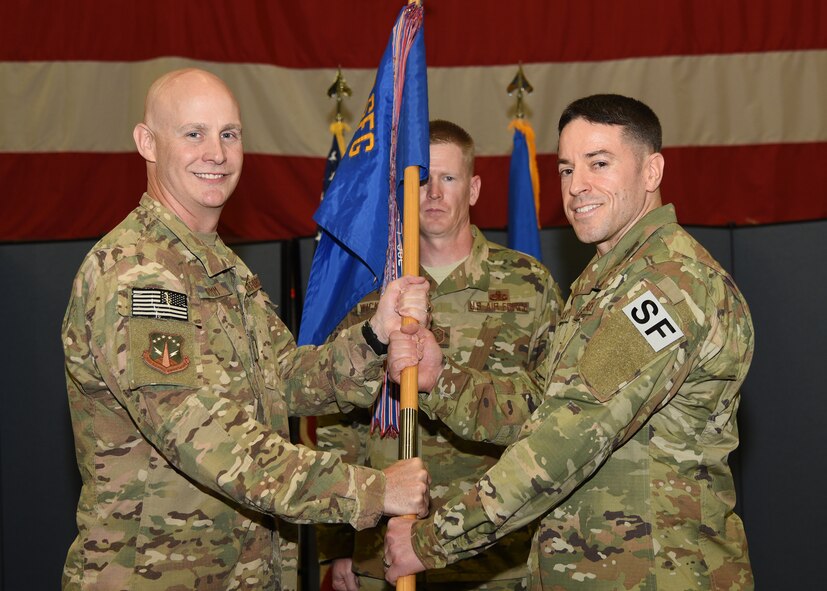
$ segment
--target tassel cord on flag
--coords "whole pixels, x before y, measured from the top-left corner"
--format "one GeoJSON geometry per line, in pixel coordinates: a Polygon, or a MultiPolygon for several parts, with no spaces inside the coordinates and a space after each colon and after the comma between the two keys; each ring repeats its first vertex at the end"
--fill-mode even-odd
{"type": "MultiPolygon", "coordinates": [[[[405,227],[403,229],[397,198],[398,172],[396,167],[399,125],[408,57],[416,35],[422,25],[422,8],[416,5],[409,5],[402,13],[393,30],[393,64],[394,96],[392,113],[388,197],[388,242],[382,290],[402,273],[406,275],[418,275],[418,252],[419,242],[418,213],[419,168],[414,166],[405,169],[403,178],[407,180],[408,170],[414,170],[411,174],[412,181],[405,180],[405,189],[403,195],[405,227]],[[405,257],[414,256],[416,263],[412,270],[404,270],[403,252],[405,257]],[[402,245],[404,235],[413,236],[412,245],[402,245]],[[407,228],[413,220],[417,226],[412,231],[407,228]],[[408,186],[412,183],[412,197],[408,197],[408,186]],[[412,204],[416,209],[408,212],[412,204]]],[[[400,424],[403,413],[401,401],[402,395],[386,376],[382,392],[375,405],[371,430],[379,425],[381,437],[396,437],[400,432],[400,424]]],[[[400,446],[416,448],[409,440],[406,444],[403,437],[400,441],[400,446]]],[[[414,376],[414,404],[416,404],[416,376],[414,376]]],[[[416,433],[414,412],[413,435],[416,433]]],[[[405,379],[403,371],[403,385],[405,379]]]]}
{"type": "MultiPolygon", "coordinates": [[[[418,166],[407,166],[404,172],[404,184],[403,272],[407,276],[417,276],[419,271],[419,170],[418,166]]],[[[413,366],[404,369],[401,376],[400,411],[400,424],[399,459],[406,459],[414,457],[416,453],[417,418],[418,408],[418,368],[413,366]]],[[[403,68],[407,61],[407,54],[413,41],[413,37],[422,25],[422,8],[418,3],[411,2],[406,13],[415,15],[415,21],[405,27],[406,33],[405,54],[401,63],[403,68]]],[[[416,587],[415,574],[398,578],[397,583],[397,591],[414,591],[416,587]]],[[[394,105],[394,125],[397,124],[399,106],[394,105]]],[[[416,321],[406,316],[402,321],[404,326],[416,321]]],[[[404,80],[404,70],[396,81],[404,80]]],[[[406,518],[415,519],[416,515],[405,515],[406,518]]],[[[409,18],[402,21],[408,24],[409,18]]],[[[400,104],[402,94],[399,90],[400,104]]],[[[395,66],[401,62],[395,60],[395,66]]]]}
{"type": "MultiPolygon", "coordinates": [[[[403,213],[404,225],[402,235],[402,271],[405,276],[418,276],[419,269],[419,167],[410,165],[404,171],[403,213]]],[[[394,139],[398,133],[399,118],[404,90],[405,72],[408,56],[415,36],[422,24],[422,7],[411,3],[405,10],[394,30],[394,96],[392,132],[394,139]]],[[[416,415],[418,411],[418,374],[416,365],[404,369],[402,373],[400,396],[400,430],[399,459],[409,459],[416,455],[416,415]]],[[[391,145],[389,209],[398,214],[396,203],[397,174],[396,165],[396,141],[391,145]]],[[[398,220],[389,237],[389,249],[387,261],[399,261],[398,220]],[[397,252],[390,252],[393,247],[397,252]]],[[[405,316],[402,321],[403,326],[414,323],[414,319],[405,316]]],[[[399,265],[394,263],[393,276],[398,273],[399,265]]],[[[385,273],[387,282],[389,273],[385,273]]]]}

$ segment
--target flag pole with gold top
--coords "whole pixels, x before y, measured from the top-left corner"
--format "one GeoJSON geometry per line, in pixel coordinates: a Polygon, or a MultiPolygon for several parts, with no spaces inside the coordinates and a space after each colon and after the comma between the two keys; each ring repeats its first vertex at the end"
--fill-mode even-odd
{"type": "Polygon", "coordinates": [[[516,95],[515,115],[508,127],[514,130],[514,144],[510,165],[508,207],[508,247],[540,259],[542,255],[539,228],[540,190],[539,175],[536,160],[536,146],[534,130],[526,117],[524,96],[533,92],[520,63],[514,78],[507,88],[508,95],[516,95]]]}
{"type": "MultiPolygon", "coordinates": [[[[345,149],[344,136],[344,132],[349,130],[349,126],[344,122],[342,102],[345,97],[350,97],[352,92],[345,79],[342,73],[341,67],[338,67],[336,79],[329,88],[327,92],[328,97],[336,99],[336,113],[334,122],[330,126],[330,130],[336,139],[338,144],[340,154],[343,154],[345,149]]],[[[324,182],[329,183],[330,179],[326,179],[324,182]]]]}

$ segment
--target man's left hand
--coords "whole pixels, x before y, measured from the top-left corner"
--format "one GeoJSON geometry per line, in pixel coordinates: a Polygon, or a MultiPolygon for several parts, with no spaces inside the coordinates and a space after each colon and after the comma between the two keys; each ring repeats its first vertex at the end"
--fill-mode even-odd
{"type": "Polygon", "coordinates": [[[425,567],[414,552],[411,539],[411,528],[414,522],[411,518],[397,517],[389,520],[384,546],[384,563],[386,567],[385,578],[391,584],[395,585],[399,577],[413,574],[424,571],[425,567]]]}

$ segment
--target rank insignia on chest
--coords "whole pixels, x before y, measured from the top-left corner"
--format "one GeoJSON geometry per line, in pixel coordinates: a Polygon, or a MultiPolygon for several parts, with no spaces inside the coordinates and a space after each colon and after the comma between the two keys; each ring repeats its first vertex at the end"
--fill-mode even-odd
{"type": "Polygon", "coordinates": [[[132,288],[131,313],[133,317],[143,317],[161,319],[188,320],[187,296],[182,293],[156,288],[132,288]]]}
{"type": "Polygon", "coordinates": [[[360,302],[357,307],[357,316],[373,315],[378,307],[378,301],[370,301],[366,302],[360,302]]]}
{"type": "Polygon", "coordinates": [[[575,318],[579,319],[588,316],[592,314],[599,298],[595,297],[588,302],[580,309],[575,311],[575,318]]]}
{"type": "Polygon", "coordinates": [[[450,345],[450,327],[432,326],[431,330],[438,345],[443,348],[448,348],[450,345]]]}
{"type": "Polygon", "coordinates": [[[150,367],[165,374],[170,374],[176,372],[182,371],[188,367],[190,363],[189,357],[183,354],[184,339],[181,336],[158,332],[154,332],[149,334],[149,349],[144,351],[142,355],[144,362],[150,367]]]}
{"type": "Polygon", "coordinates": [[[245,290],[248,295],[253,293],[261,288],[261,284],[260,280],[257,275],[253,275],[246,280],[245,286],[245,290]]]}

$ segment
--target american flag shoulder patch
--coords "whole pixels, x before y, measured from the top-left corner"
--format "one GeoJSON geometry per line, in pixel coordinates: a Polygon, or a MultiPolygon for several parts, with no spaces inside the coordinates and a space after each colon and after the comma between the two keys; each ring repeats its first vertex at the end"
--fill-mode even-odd
{"type": "Polygon", "coordinates": [[[188,320],[187,294],[155,288],[132,288],[131,309],[132,316],[162,319],[188,320]]]}

